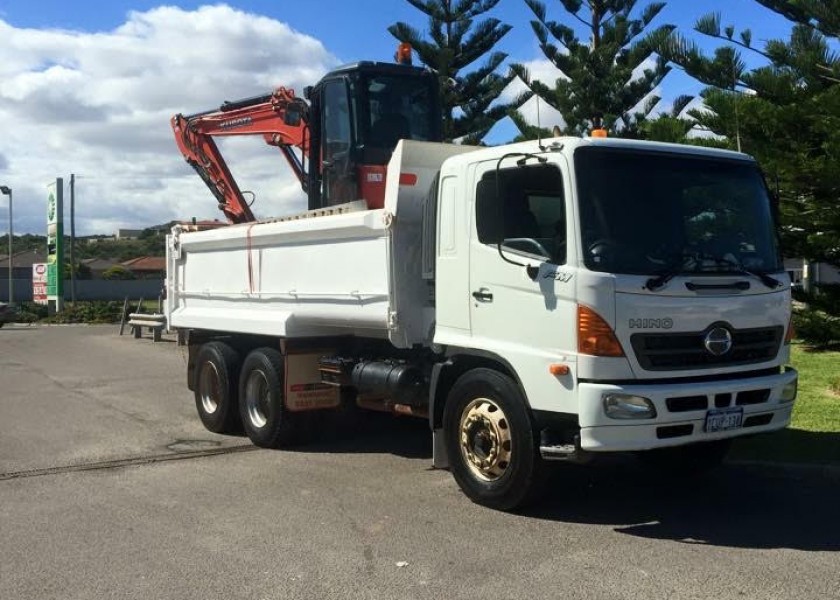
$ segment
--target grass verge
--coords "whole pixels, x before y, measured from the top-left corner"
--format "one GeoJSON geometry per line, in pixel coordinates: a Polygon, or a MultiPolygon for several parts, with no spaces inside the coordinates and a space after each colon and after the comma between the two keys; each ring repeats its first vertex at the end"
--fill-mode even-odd
{"type": "Polygon", "coordinates": [[[785,430],[771,434],[760,435],[736,441],[731,457],[736,459],[840,465],[840,351],[813,350],[801,344],[794,344],[791,358],[793,365],[799,372],[799,388],[791,425],[785,430]]]}

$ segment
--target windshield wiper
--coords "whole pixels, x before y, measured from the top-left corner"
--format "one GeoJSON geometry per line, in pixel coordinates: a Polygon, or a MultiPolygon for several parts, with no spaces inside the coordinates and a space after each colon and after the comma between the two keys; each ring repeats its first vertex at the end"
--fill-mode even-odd
{"type": "Polygon", "coordinates": [[[656,291],[662,287],[672,279],[683,272],[682,266],[662,272],[656,276],[648,279],[645,284],[645,288],[651,291],[656,291]]]}
{"type": "Polygon", "coordinates": [[[705,272],[702,262],[707,261],[713,261],[717,267],[726,266],[733,268],[723,272],[751,276],[758,279],[767,287],[773,289],[779,287],[782,283],[765,272],[750,270],[745,268],[739,263],[731,259],[702,253],[686,252],[679,256],[679,264],[673,262],[664,270],[655,276],[648,279],[644,287],[651,291],[657,291],[676,276],[685,273],[705,272]],[[688,263],[694,263],[694,268],[690,270],[686,269],[688,263]]]}
{"type": "Polygon", "coordinates": [[[657,291],[670,281],[675,277],[686,272],[688,265],[692,263],[697,264],[697,256],[693,253],[684,251],[672,254],[666,258],[666,264],[663,270],[647,280],[644,287],[651,291],[657,291]]]}
{"type": "Polygon", "coordinates": [[[782,286],[781,282],[765,272],[747,269],[742,265],[736,261],[725,257],[720,257],[712,255],[701,255],[699,260],[709,260],[713,261],[719,266],[727,266],[734,267],[729,272],[736,274],[746,275],[754,277],[758,279],[767,287],[773,289],[782,286]]]}

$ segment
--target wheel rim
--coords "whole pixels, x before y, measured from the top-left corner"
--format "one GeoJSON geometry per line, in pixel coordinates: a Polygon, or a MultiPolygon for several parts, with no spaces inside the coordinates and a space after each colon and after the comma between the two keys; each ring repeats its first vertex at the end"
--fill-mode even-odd
{"type": "Polygon", "coordinates": [[[245,397],[244,399],[249,420],[255,428],[261,428],[265,426],[268,421],[268,415],[270,411],[270,388],[267,377],[263,371],[259,370],[253,370],[248,376],[245,388],[245,397]]]}
{"type": "Polygon", "coordinates": [[[207,361],[202,364],[199,379],[199,394],[203,410],[210,415],[214,414],[218,409],[221,402],[223,393],[221,383],[221,378],[217,367],[212,361],[207,361]]]}
{"type": "Polygon", "coordinates": [[[491,399],[479,398],[470,402],[462,412],[459,431],[460,449],[466,465],[475,476],[485,481],[495,481],[502,477],[510,466],[512,450],[511,434],[508,420],[499,405],[491,399]]]}

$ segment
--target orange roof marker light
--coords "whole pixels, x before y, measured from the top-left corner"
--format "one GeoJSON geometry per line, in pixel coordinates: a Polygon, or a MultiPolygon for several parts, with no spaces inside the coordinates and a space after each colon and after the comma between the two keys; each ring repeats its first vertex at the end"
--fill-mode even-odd
{"type": "Polygon", "coordinates": [[[606,138],[608,137],[608,133],[606,129],[600,128],[595,128],[597,129],[593,129],[590,133],[590,137],[595,138],[606,138]]]}
{"type": "Polygon", "coordinates": [[[395,60],[398,64],[405,65],[412,65],[412,47],[408,42],[403,42],[399,44],[399,45],[395,54],[395,60]]]}

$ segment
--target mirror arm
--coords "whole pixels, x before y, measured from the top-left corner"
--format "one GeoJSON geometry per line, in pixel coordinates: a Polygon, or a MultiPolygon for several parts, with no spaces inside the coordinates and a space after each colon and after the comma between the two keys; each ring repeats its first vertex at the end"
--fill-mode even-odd
{"type": "Polygon", "coordinates": [[[526,265],[522,263],[517,262],[506,257],[503,252],[502,247],[502,242],[497,243],[497,248],[499,255],[502,259],[504,261],[515,266],[526,267],[526,265]]]}
{"type": "Polygon", "coordinates": [[[528,265],[514,261],[505,256],[502,247],[502,242],[497,243],[497,249],[499,254],[503,261],[520,267],[524,267],[528,276],[532,281],[536,281],[539,271],[539,267],[531,265],[528,265]]]}

